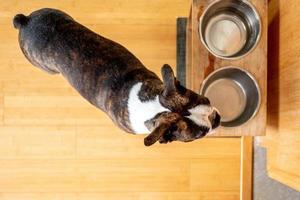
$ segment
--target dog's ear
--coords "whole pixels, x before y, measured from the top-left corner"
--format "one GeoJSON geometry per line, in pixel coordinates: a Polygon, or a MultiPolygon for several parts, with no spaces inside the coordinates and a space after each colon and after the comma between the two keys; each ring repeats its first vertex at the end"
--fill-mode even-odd
{"type": "Polygon", "coordinates": [[[169,131],[170,126],[167,124],[162,124],[160,125],[153,130],[148,136],[144,138],[144,145],[146,146],[150,146],[152,145],[160,139],[163,135],[169,131]]]}
{"type": "Polygon", "coordinates": [[[166,64],[161,68],[161,72],[163,80],[164,88],[163,95],[166,96],[167,96],[176,92],[176,81],[177,81],[174,75],[174,73],[171,67],[167,64],[166,64]]]}

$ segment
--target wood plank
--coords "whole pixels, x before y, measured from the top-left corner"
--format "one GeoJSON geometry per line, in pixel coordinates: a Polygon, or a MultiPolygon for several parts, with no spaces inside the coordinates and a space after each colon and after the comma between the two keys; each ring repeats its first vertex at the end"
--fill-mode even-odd
{"type": "Polygon", "coordinates": [[[239,150],[240,148],[239,139],[234,138],[228,139],[221,138],[217,140],[211,139],[210,138],[201,140],[188,144],[176,142],[172,143],[172,145],[156,145],[150,148],[145,148],[143,145],[143,140],[144,136],[138,136],[122,134],[118,131],[113,129],[109,132],[101,131],[97,131],[97,129],[86,128],[82,128],[77,136],[78,138],[77,149],[78,157],[83,158],[119,158],[125,157],[129,159],[139,159],[144,157],[160,159],[179,159],[216,158],[236,159],[236,161],[240,161],[238,157],[240,153],[239,150]],[[222,142],[228,144],[222,146],[222,142]],[[218,146],[218,148],[214,147],[218,146]]]}
{"type": "Polygon", "coordinates": [[[212,192],[216,189],[213,188],[220,188],[217,190],[224,191],[235,191],[235,187],[239,187],[240,183],[239,179],[240,179],[240,165],[233,165],[234,162],[236,162],[236,159],[226,159],[226,161],[222,159],[218,160],[214,160],[210,159],[206,160],[202,160],[196,160],[191,163],[191,171],[190,190],[194,192],[197,191],[208,191],[212,192]],[[233,181],[227,181],[231,179],[233,181]],[[203,171],[200,173],[198,172],[203,171]]]}
{"type": "Polygon", "coordinates": [[[190,143],[185,143],[175,142],[170,145],[156,145],[149,148],[145,148],[143,142],[144,135],[138,136],[124,133],[116,127],[107,125],[102,127],[87,127],[75,126],[65,127],[51,126],[37,127],[33,126],[5,127],[0,127],[0,159],[53,159],[57,158],[64,159],[97,159],[101,160],[110,159],[122,160],[131,159],[144,159],[145,157],[159,160],[169,159],[185,161],[191,159],[203,158],[208,159],[217,159],[221,158],[226,159],[235,159],[238,163],[240,159],[240,140],[236,138],[217,138],[219,139],[208,138],[190,143]]]}
{"type": "Polygon", "coordinates": [[[171,160],[161,160],[160,162],[150,159],[125,161],[123,160],[107,160],[103,161],[93,160],[32,160],[0,160],[0,192],[83,192],[173,192],[187,192],[190,190],[194,192],[214,192],[217,187],[218,191],[227,192],[236,192],[235,188],[239,186],[239,167],[235,168],[231,171],[226,170],[224,167],[230,168],[236,160],[229,160],[225,161],[222,159],[197,159],[191,163],[191,169],[189,162],[183,162],[171,160]]]}
{"type": "Polygon", "coordinates": [[[119,160],[107,160],[103,161],[91,160],[36,160],[0,160],[0,192],[63,192],[113,192],[117,191],[122,192],[147,191],[151,192],[188,191],[189,185],[189,163],[167,160],[156,162],[150,159],[125,161],[119,160]]]}
{"type": "Polygon", "coordinates": [[[241,140],[241,164],[240,183],[240,200],[252,200],[252,189],[253,177],[252,173],[253,159],[253,137],[249,136],[243,136],[241,140]]]}
{"type": "Polygon", "coordinates": [[[77,142],[76,131],[76,127],[17,127],[0,127],[0,159],[27,159],[31,158],[64,159],[70,159],[76,157],[76,146],[77,142]]]}
{"type": "Polygon", "coordinates": [[[66,107],[62,108],[53,107],[49,107],[48,108],[46,104],[44,107],[35,107],[34,110],[32,106],[22,107],[4,107],[4,124],[9,126],[14,125],[34,125],[38,126],[53,125],[61,126],[65,125],[68,126],[73,125],[71,126],[82,125],[93,125],[104,126],[108,124],[113,125],[113,124],[107,115],[96,108],[91,106],[91,104],[89,108],[66,107]]]}
{"type": "Polygon", "coordinates": [[[270,10],[269,15],[269,48],[270,50],[268,70],[271,72],[268,78],[268,90],[272,91],[268,96],[268,127],[266,137],[262,138],[262,142],[267,149],[267,166],[269,176],[299,191],[300,191],[300,148],[299,150],[300,140],[299,132],[300,128],[299,122],[300,106],[300,86],[299,82],[300,78],[299,60],[300,50],[300,27],[293,24],[300,24],[300,6],[294,1],[286,1],[284,2],[272,0],[269,3],[270,10]],[[292,8],[293,12],[289,12],[292,8]]]}
{"type": "Polygon", "coordinates": [[[97,200],[101,199],[110,200],[154,200],[152,199],[159,200],[194,200],[198,199],[202,200],[234,200],[238,199],[238,194],[231,192],[191,192],[146,192],[122,192],[112,193],[104,192],[102,193],[0,193],[1,200],[20,200],[18,199],[27,200],[97,200]]]}
{"type": "Polygon", "coordinates": [[[84,108],[88,108],[92,105],[89,105],[83,98],[76,96],[15,96],[5,95],[4,100],[4,106],[7,108],[20,108],[24,107],[39,108],[43,107],[54,108],[66,108],[73,107],[84,108]]]}
{"type": "Polygon", "coordinates": [[[4,95],[3,88],[3,84],[4,83],[0,82],[0,126],[3,125],[3,121],[4,109],[4,95]]]}

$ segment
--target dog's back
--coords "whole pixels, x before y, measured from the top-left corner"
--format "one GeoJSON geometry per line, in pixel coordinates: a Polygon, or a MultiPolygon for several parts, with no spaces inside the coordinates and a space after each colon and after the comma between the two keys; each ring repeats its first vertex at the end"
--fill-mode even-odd
{"type": "MultiPolygon", "coordinates": [[[[128,114],[126,110],[129,91],[135,83],[150,80],[149,82],[159,86],[162,84],[155,74],[145,68],[141,62],[131,53],[124,47],[117,43],[98,35],[75,21],[68,15],[61,11],[53,9],[46,8],[34,12],[27,17],[22,14],[16,15],[13,21],[15,27],[19,29],[19,40],[22,51],[31,63],[49,73],[61,73],[80,94],[91,103],[109,114],[112,119],[119,124],[126,123],[118,121],[126,119],[128,114]]],[[[127,127],[121,127],[129,131],[127,127]]]]}

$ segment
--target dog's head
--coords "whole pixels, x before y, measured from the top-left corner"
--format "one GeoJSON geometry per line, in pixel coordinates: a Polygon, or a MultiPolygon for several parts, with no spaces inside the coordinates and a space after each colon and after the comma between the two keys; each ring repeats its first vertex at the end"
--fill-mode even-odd
{"type": "Polygon", "coordinates": [[[176,140],[179,141],[188,142],[205,136],[212,130],[216,128],[220,125],[220,116],[217,110],[210,105],[210,101],[205,97],[183,87],[175,77],[172,68],[168,65],[164,65],[161,71],[164,85],[164,89],[162,93],[159,97],[159,101],[164,107],[168,108],[171,112],[167,112],[161,113],[145,123],[148,128],[153,131],[144,139],[145,146],[149,146],[153,144],[157,141],[164,143],[171,142],[176,140]]]}

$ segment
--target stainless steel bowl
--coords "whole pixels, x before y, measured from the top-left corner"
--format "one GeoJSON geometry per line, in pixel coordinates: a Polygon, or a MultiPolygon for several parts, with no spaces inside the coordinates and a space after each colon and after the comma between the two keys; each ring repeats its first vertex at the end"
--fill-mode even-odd
{"type": "Polygon", "coordinates": [[[260,92],[258,84],[250,73],[240,68],[234,67],[225,67],[215,71],[208,76],[204,81],[201,88],[200,93],[210,99],[212,105],[218,109],[220,113],[221,117],[221,125],[225,127],[233,127],[241,125],[245,123],[255,116],[259,108],[260,104],[260,92]]]}
{"type": "Polygon", "coordinates": [[[260,39],[261,31],[261,23],[259,15],[253,5],[248,0],[217,0],[210,4],[206,9],[200,18],[199,31],[202,43],[211,53],[217,57],[228,59],[236,59],[246,55],[254,49],[260,39]]]}

